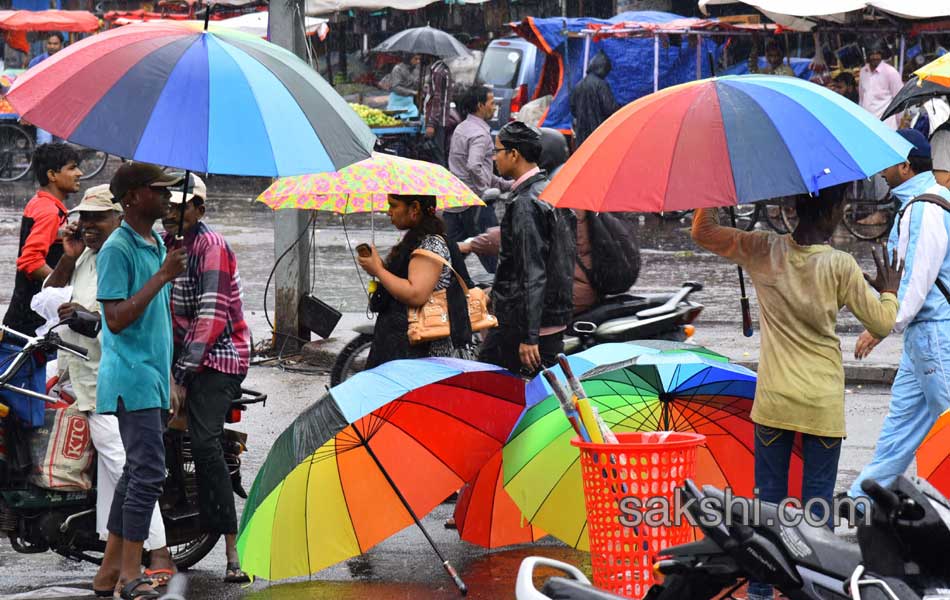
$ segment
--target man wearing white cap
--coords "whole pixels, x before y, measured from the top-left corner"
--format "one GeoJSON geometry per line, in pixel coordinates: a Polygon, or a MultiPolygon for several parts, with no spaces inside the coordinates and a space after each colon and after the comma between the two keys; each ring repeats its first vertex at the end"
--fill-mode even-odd
{"type": "Polygon", "coordinates": [[[184,246],[188,256],[188,267],[173,283],[171,298],[172,325],[174,342],[172,395],[184,401],[196,471],[201,528],[204,532],[224,535],[227,565],[224,581],[231,583],[247,582],[249,578],[241,569],[236,547],[237,521],[232,484],[221,444],[225,421],[233,400],[241,395],[241,384],[248,370],[250,350],[250,334],[243,315],[242,292],[236,258],[226,241],[203,222],[207,192],[204,181],[192,174],[186,199],[181,191],[172,191],[169,208],[162,221],[166,234],[164,241],[168,247],[184,246]]]}
{"type": "MultiPolygon", "coordinates": [[[[76,310],[98,313],[96,256],[104,243],[121,224],[122,206],[114,202],[108,183],[87,189],[79,205],[69,211],[70,215],[79,214],[79,220],[63,227],[61,231],[64,253],[51,274],[44,283],[44,287],[73,286],[70,301],[61,305],[58,310],[60,319],[68,319],[76,310]]],[[[60,368],[60,381],[68,380],[72,386],[77,408],[86,414],[89,422],[91,438],[98,454],[96,529],[103,542],[108,538],[107,524],[116,484],[121,476],[126,459],[116,416],[96,413],[96,383],[101,355],[101,335],[93,339],[64,328],[60,333],[63,340],[88,349],[87,360],[78,359],[67,353],[60,352],[56,361],[60,368]]],[[[150,550],[150,569],[145,571],[159,584],[165,583],[176,571],[166,545],[165,527],[157,503],[151,518],[145,549],[150,550]]],[[[93,583],[93,588],[111,596],[120,565],[104,562],[93,583]]]]}

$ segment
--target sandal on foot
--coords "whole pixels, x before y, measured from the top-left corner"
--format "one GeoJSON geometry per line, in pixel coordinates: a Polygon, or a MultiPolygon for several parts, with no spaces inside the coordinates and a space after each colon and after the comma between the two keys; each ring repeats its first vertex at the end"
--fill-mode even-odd
{"type": "Polygon", "coordinates": [[[159,593],[153,589],[141,590],[136,589],[144,585],[152,585],[152,580],[148,577],[142,576],[126,584],[122,589],[119,597],[123,600],[152,599],[156,599],[160,597],[159,593]]]}
{"type": "Polygon", "coordinates": [[[226,575],[223,581],[226,583],[249,583],[251,580],[249,576],[242,570],[239,562],[228,562],[226,568],[226,575]]]}
{"type": "Polygon", "coordinates": [[[448,518],[443,524],[444,528],[448,530],[457,530],[457,524],[454,518],[448,518]]]}
{"type": "Polygon", "coordinates": [[[167,585],[175,573],[172,569],[166,568],[160,568],[158,569],[145,569],[144,574],[151,579],[153,583],[153,587],[162,587],[167,585]]]}
{"type": "Polygon", "coordinates": [[[115,593],[114,588],[105,589],[99,590],[94,588],[93,591],[96,597],[101,597],[110,598],[114,597],[115,593]]]}

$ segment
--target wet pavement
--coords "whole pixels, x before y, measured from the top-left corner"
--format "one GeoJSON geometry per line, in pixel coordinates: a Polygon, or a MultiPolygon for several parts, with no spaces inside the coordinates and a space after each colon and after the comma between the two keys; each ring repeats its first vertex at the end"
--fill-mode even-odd
{"type": "MultiPolygon", "coordinates": [[[[246,587],[220,584],[224,563],[223,544],[188,573],[189,598],[295,599],[300,598],[450,598],[459,596],[420,533],[411,527],[372,549],[368,554],[323,571],[308,579],[269,583],[260,581],[246,587]]],[[[697,341],[738,358],[751,358],[757,344],[738,336],[738,287],[735,268],[708,254],[697,252],[688,237],[689,221],[667,222],[648,217],[639,225],[640,241],[643,248],[643,269],[636,289],[645,292],[671,291],[687,280],[701,281],[706,288],[694,298],[706,306],[698,322],[697,341]]],[[[265,284],[274,262],[271,210],[249,199],[267,185],[267,181],[212,180],[207,222],[228,239],[237,254],[245,291],[246,310],[257,340],[269,336],[264,317],[265,284]]],[[[374,237],[383,248],[399,239],[384,216],[376,216],[373,231],[366,216],[347,218],[345,229],[337,217],[321,216],[314,234],[313,294],[348,314],[336,333],[335,348],[351,336],[346,327],[362,318],[366,298],[349,248],[374,237]]],[[[469,585],[471,598],[512,598],[517,567],[522,558],[535,553],[576,563],[589,572],[588,558],[548,538],[538,545],[488,552],[458,540],[456,532],[443,529],[442,522],[451,515],[452,505],[442,505],[424,520],[424,525],[469,585]]],[[[249,433],[248,453],[244,455],[244,479],[249,485],[259,468],[271,441],[307,406],[325,392],[327,377],[256,365],[252,368],[244,385],[268,393],[267,407],[253,406],[233,428],[249,433]]],[[[49,597],[44,590],[66,597],[88,597],[94,566],[75,563],[52,554],[26,555],[14,553],[6,542],[0,542],[0,600],[12,594],[27,593],[29,597],[49,597]],[[53,585],[74,590],[52,590],[53,585]]],[[[878,386],[851,386],[848,393],[847,412],[849,436],[845,441],[838,484],[842,490],[870,458],[888,404],[888,389],[878,386]]],[[[0,190],[0,269],[7,269],[6,280],[12,282],[21,208],[32,193],[32,186],[9,185],[0,190]]],[[[868,245],[841,238],[835,245],[854,252],[864,268],[873,268],[868,245]]],[[[853,317],[845,317],[840,333],[852,335],[861,328],[853,317]]],[[[0,310],[4,309],[13,286],[0,286],[0,310]]]]}

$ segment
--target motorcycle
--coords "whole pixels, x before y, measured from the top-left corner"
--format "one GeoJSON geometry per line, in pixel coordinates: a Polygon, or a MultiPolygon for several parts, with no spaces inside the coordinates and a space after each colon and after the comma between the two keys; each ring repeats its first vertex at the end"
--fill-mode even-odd
{"type": "MultiPolygon", "coordinates": [[[[689,300],[691,294],[702,290],[702,284],[687,281],[676,293],[643,295],[625,294],[608,297],[587,311],[574,317],[564,336],[564,352],[569,355],[577,353],[598,344],[612,342],[632,342],[649,339],[688,342],[694,332],[693,323],[703,309],[702,305],[689,300]]],[[[357,335],[339,353],[331,371],[331,386],[335,386],[364,369],[373,340],[374,323],[367,323],[353,328],[357,335]]],[[[486,283],[476,281],[480,286],[486,283]]]]}
{"type": "MultiPolygon", "coordinates": [[[[21,468],[8,468],[6,474],[0,473],[0,535],[7,536],[14,551],[30,554],[52,551],[70,559],[100,564],[105,545],[96,532],[96,486],[87,491],[61,491],[42,488],[28,482],[29,468],[22,468],[30,451],[22,446],[28,433],[14,425],[14,419],[7,419],[6,440],[11,464],[19,463],[21,468]],[[15,434],[21,443],[10,443],[15,434]]],[[[177,567],[182,570],[196,564],[214,548],[220,536],[202,532],[200,527],[195,468],[188,432],[168,429],[164,434],[166,478],[159,504],[165,525],[168,548],[177,567]]],[[[0,325],[1,331],[27,340],[0,375],[0,389],[18,392],[54,405],[61,405],[62,399],[14,386],[8,382],[34,353],[48,354],[54,351],[64,351],[85,359],[87,349],[63,341],[54,329],[65,325],[83,335],[93,337],[98,333],[99,321],[94,315],[77,311],[76,315],[55,326],[42,337],[30,337],[0,325]]],[[[237,495],[246,498],[241,482],[241,455],[246,449],[246,434],[225,428],[223,439],[224,454],[231,477],[232,487],[237,495]]],[[[242,396],[233,401],[226,422],[239,422],[244,411],[252,404],[266,404],[266,395],[242,388],[242,396]]],[[[0,417],[6,417],[10,409],[0,401],[0,417]]]]}
{"type": "MultiPolygon", "coordinates": [[[[901,476],[886,489],[873,481],[862,482],[862,489],[873,500],[869,520],[859,520],[857,545],[837,537],[830,529],[808,524],[801,510],[764,503],[760,504],[758,523],[747,524],[748,516],[756,514],[749,499],[735,498],[729,503],[722,491],[707,485],[700,489],[689,479],[681,490],[693,520],[702,529],[702,540],[661,550],[653,569],[660,582],[651,588],[645,600],[729,598],[751,578],[772,584],[791,600],[933,600],[950,598],[950,560],[945,553],[933,551],[950,543],[950,502],[925,480],[901,476]]],[[[524,561],[518,576],[517,600],[541,600],[554,597],[565,600],[607,600],[619,597],[591,587],[584,576],[568,565],[554,564],[570,577],[551,577],[540,592],[533,586],[532,575],[539,562],[524,561]]]]}

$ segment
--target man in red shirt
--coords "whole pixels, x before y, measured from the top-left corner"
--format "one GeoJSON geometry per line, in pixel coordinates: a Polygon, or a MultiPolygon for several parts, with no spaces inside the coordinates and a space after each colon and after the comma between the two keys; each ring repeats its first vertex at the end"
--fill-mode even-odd
{"type": "MultiPolygon", "coordinates": [[[[26,335],[34,336],[37,328],[46,321],[30,307],[33,296],[41,290],[43,283],[63,254],[63,247],[58,230],[66,223],[67,209],[64,203],[68,195],[79,191],[81,172],[78,166],[79,156],[75,149],[64,143],[38,145],[34,153],[33,165],[40,188],[24,209],[21,222],[19,251],[16,266],[15,284],[9,307],[3,319],[3,325],[26,335]]],[[[43,423],[43,403],[18,394],[3,392],[4,397],[9,401],[15,414],[28,423],[37,426],[43,423]]],[[[45,363],[34,358],[30,366],[22,368],[19,375],[26,379],[11,383],[41,392],[45,390],[45,363]]],[[[4,334],[0,346],[0,361],[10,354],[18,352],[24,341],[11,334],[4,334]]]]}
{"type": "Polygon", "coordinates": [[[34,335],[37,328],[45,321],[29,307],[34,295],[41,290],[43,281],[52,271],[63,253],[62,241],[59,237],[59,228],[66,224],[67,209],[64,203],[68,196],[79,191],[81,171],[78,167],[79,154],[71,146],[61,143],[39,145],[35,151],[33,160],[34,168],[40,188],[26,206],[22,216],[20,234],[20,243],[16,267],[15,285],[10,304],[3,320],[4,325],[30,336],[34,335]]]}

